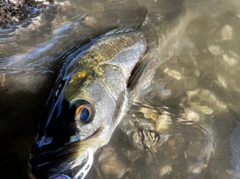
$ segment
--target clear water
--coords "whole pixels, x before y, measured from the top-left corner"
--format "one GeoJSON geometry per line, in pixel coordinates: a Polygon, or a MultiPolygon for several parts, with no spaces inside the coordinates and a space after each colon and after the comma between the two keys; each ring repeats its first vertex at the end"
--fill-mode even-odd
{"type": "Polygon", "coordinates": [[[37,121],[63,61],[61,54],[74,46],[82,44],[92,38],[113,28],[125,26],[138,27],[143,23],[147,27],[156,32],[149,35],[153,40],[157,39],[158,45],[150,52],[154,63],[148,68],[152,68],[140,78],[137,94],[132,106],[113,135],[111,141],[96,154],[89,178],[153,178],[175,179],[190,178],[240,178],[240,130],[239,115],[240,84],[238,78],[240,71],[239,33],[240,23],[240,2],[233,0],[226,1],[208,0],[201,1],[193,0],[180,1],[176,0],[157,0],[149,1],[145,0],[117,1],[110,0],[102,1],[60,1],[46,9],[28,25],[0,30],[0,137],[2,144],[0,151],[1,163],[0,161],[1,178],[28,178],[27,171],[28,151],[34,140],[37,133],[37,121]]]}

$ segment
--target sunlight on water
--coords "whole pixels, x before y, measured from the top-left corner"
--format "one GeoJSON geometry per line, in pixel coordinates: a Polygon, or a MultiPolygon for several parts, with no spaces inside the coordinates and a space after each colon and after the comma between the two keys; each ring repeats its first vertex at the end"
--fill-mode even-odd
{"type": "Polygon", "coordinates": [[[240,83],[238,78],[240,73],[239,31],[240,27],[240,2],[232,0],[228,1],[207,0],[203,1],[191,0],[182,1],[170,0],[159,0],[149,1],[145,0],[116,2],[112,1],[72,1],[60,1],[43,11],[39,16],[34,17],[30,23],[12,28],[0,29],[0,97],[1,115],[0,119],[1,139],[6,142],[7,148],[11,148],[10,152],[3,148],[0,152],[10,154],[3,157],[2,168],[8,168],[19,158],[17,163],[12,167],[17,169],[22,177],[27,177],[24,166],[19,170],[18,165],[26,165],[28,158],[28,150],[33,141],[36,134],[36,123],[42,109],[64,58],[61,54],[73,47],[84,43],[110,29],[127,26],[138,27],[142,24],[145,32],[149,31],[149,53],[147,57],[151,61],[133,90],[136,95],[128,112],[114,133],[109,144],[100,149],[94,157],[94,163],[87,178],[97,178],[108,179],[117,178],[127,179],[134,178],[151,179],[162,178],[166,179],[189,178],[240,178],[240,163],[238,159],[240,155],[240,125],[239,120],[240,94],[240,83]],[[6,141],[7,136],[11,136],[9,141],[6,141]]]}

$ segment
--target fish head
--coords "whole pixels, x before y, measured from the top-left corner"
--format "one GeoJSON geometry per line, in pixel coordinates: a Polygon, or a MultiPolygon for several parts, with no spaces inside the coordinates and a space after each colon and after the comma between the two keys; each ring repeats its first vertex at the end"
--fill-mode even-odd
{"type": "Polygon", "coordinates": [[[140,31],[122,29],[124,30],[113,30],[94,40],[76,50],[67,57],[66,63],[59,76],[47,102],[45,111],[40,119],[38,136],[30,151],[31,155],[30,163],[32,170],[32,174],[37,178],[59,179],[60,178],[83,178],[84,174],[83,170],[88,171],[92,160],[94,152],[103,145],[107,144],[115,128],[124,114],[128,99],[128,83],[134,69],[144,56],[147,48],[147,43],[145,37],[140,31]]]}

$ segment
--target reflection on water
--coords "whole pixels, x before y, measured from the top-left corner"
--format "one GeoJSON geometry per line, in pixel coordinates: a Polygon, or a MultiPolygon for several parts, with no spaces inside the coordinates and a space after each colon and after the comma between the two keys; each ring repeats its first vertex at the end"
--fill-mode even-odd
{"type": "Polygon", "coordinates": [[[144,22],[145,27],[150,27],[156,31],[156,36],[150,38],[158,38],[158,47],[149,50],[154,63],[149,66],[154,69],[144,74],[137,85],[137,94],[130,109],[113,135],[109,144],[101,149],[94,158],[94,164],[88,178],[168,178],[231,178],[235,179],[240,178],[239,124],[239,98],[240,84],[238,78],[240,72],[239,63],[239,30],[240,26],[239,19],[239,1],[221,1],[211,0],[199,1],[195,0],[189,1],[164,0],[148,1],[143,0],[118,2],[112,1],[77,1],[73,0],[58,2],[33,20],[27,27],[20,27],[0,30],[0,107],[0,122],[1,140],[4,145],[0,150],[2,161],[0,165],[2,169],[7,170],[1,175],[5,178],[27,178],[26,165],[28,158],[28,149],[33,142],[37,131],[36,122],[52,86],[64,56],[58,56],[73,46],[81,44],[98,35],[112,28],[125,26],[138,27],[144,22]],[[8,174],[13,170],[16,174],[8,174]]]}

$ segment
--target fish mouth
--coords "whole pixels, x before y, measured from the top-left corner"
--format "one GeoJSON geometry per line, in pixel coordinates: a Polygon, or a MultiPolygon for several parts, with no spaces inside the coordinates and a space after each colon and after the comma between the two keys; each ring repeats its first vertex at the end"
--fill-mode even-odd
{"type": "Polygon", "coordinates": [[[71,175],[71,177],[68,175],[60,173],[62,174],[56,174],[53,176],[49,178],[54,179],[84,179],[89,172],[89,170],[90,170],[93,163],[93,151],[90,149],[87,150],[87,155],[84,161],[84,164],[78,165],[80,166],[75,166],[72,170],[74,174],[71,175]]]}
{"type": "Polygon", "coordinates": [[[93,161],[93,150],[90,148],[85,149],[81,149],[81,141],[79,141],[63,146],[61,149],[48,151],[49,152],[35,154],[33,153],[30,154],[30,158],[29,163],[31,168],[31,172],[36,178],[47,179],[82,179],[86,176],[90,169],[92,165],[93,161]]]}
{"type": "Polygon", "coordinates": [[[37,147],[31,149],[29,163],[31,167],[31,172],[36,178],[45,179],[70,179],[66,177],[69,177],[75,179],[82,179],[86,176],[92,165],[94,152],[100,147],[102,143],[106,143],[106,141],[99,136],[104,127],[102,126],[90,137],[84,140],[74,142],[64,145],[60,147],[58,146],[51,150],[50,149],[52,146],[47,145],[45,149],[42,150],[37,147]]]}

